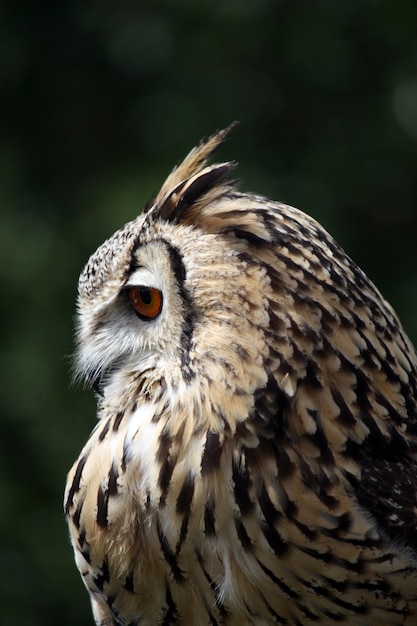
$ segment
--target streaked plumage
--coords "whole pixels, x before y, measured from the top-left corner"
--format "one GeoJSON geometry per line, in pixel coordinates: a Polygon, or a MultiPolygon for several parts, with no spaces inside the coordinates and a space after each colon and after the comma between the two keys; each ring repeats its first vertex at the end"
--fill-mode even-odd
{"type": "Polygon", "coordinates": [[[239,191],[229,179],[232,163],[208,166],[205,162],[228,131],[219,132],[193,150],[168,178],[147,211],[118,231],[93,254],[80,277],[77,372],[93,385],[99,397],[98,422],[68,477],[65,508],[78,567],[91,596],[96,624],[122,626],[167,624],[290,625],[332,624],[410,626],[417,624],[417,356],[392,309],[375,287],[317,222],[294,208],[239,191]],[[152,313],[136,313],[138,301],[152,313]]]}

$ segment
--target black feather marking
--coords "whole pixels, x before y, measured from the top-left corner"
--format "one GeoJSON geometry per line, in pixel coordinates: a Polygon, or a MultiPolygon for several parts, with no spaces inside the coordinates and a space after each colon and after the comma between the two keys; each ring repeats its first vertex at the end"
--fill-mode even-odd
{"type": "Polygon", "coordinates": [[[103,441],[107,434],[109,430],[111,421],[112,418],[109,418],[106,422],[99,435],[99,440],[100,442],[103,441]]]}
{"type": "Polygon", "coordinates": [[[253,546],[252,542],[249,536],[241,518],[239,517],[235,517],[235,526],[237,533],[239,539],[244,550],[247,551],[251,550],[253,546]]]}
{"type": "Polygon", "coordinates": [[[94,577],[94,582],[97,587],[100,591],[103,591],[105,583],[109,582],[110,578],[110,576],[107,561],[105,560],[102,565],[101,568],[101,572],[95,576],[94,577]]]}
{"type": "Polygon", "coordinates": [[[318,532],[317,530],[311,528],[305,524],[298,521],[295,517],[291,517],[291,521],[308,540],[308,541],[313,542],[317,540],[318,532]]]}
{"type": "Polygon", "coordinates": [[[208,170],[195,175],[195,179],[190,182],[188,178],[178,184],[154,211],[153,218],[172,223],[178,223],[187,220],[189,211],[193,209],[198,201],[205,195],[224,181],[235,166],[234,162],[229,162],[211,166],[208,170]]]}
{"type": "Polygon", "coordinates": [[[134,576],[133,572],[130,572],[126,577],[124,587],[128,592],[133,593],[134,593],[134,576]]]}
{"type": "Polygon", "coordinates": [[[341,393],[339,390],[340,389],[332,388],[330,390],[333,400],[338,407],[340,412],[336,419],[339,424],[349,428],[354,428],[356,424],[356,419],[350,410],[341,393]]]}
{"type": "Polygon", "coordinates": [[[72,520],[78,531],[80,527],[80,518],[83,504],[83,500],[82,499],[79,503],[78,501],[77,507],[73,515],[72,520]]]}
{"type": "Polygon", "coordinates": [[[307,412],[313,419],[316,425],[316,429],[314,433],[310,435],[306,435],[314,444],[320,452],[320,460],[326,467],[334,466],[335,462],[333,454],[326,435],[322,425],[320,412],[314,409],[307,409],[307,412]]]}
{"type": "Polygon", "coordinates": [[[172,443],[172,439],[171,435],[166,432],[164,429],[159,437],[159,446],[157,452],[156,459],[158,463],[162,463],[166,460],[169,455],[169,453],[172,443]]]}
{"type": "Polygon", "coordinates": [[[204,517],[204,532],[207,537],[212,537],[216,535],[215,524],[214,503],[212,499],[209,499],[206,503],[204,517]]]}
{"type": "Polygon", "coordinates": [[[282,579],[277,577],[271,570],[264,565],[261,561],[257,560],[259,565],[263,571],[280,589],[286,597],[293,599],[298,598],[298,593],[286,584],[282,579]]]}
{"type": "Polygon", "coordinates": [[[279,511],[277,511],[270,499],[264,484],[263,483],[259,496],[259,502],[261,510],[264,516],[265,520],[269,526],[273,527],[276,522],[282,515],[279,511]]]}
{"type": "Polygon", "coordinates": [[[184,482],[179,495],[178,496],[176,504],[176,511],[179,515],[183,515],[183,518],[180,531],[180,536],[176,548],[176,555],[178,555],[187,535],[189,519],[191,511],[191,507],[194,491],[194,477],[189,473],[184,481],[184,482]]]}
{"type": "Polygon", "coordinates": [[[80,532],[78,536],[78,543],[80,548],[83,549],[84,546],[86,542],[86,535],[85,530],[84,530],[80,532]]]}
{"type": "Polygon", "coordinates": [[[296,470],[296,466],[289,456],[285,449],[281,448],[282,449],[276,449],[276,460],[278,471],[278,480],[282,481],[292,476],[296,470]]]}
{"type": "Polygon", "coordinates": [[[306,368],[306,374],[303,380],[303,383],[308,385],[314,388],[321,388],[322,384],[318,376],[319,372],[318,371],[318,366],[315,362],[310,359],[308,359],[305,366],[306,368]]]}
{"type": "MultiPolygon", "coordinates": [[[[330,549],[325,549],[322,552],[306,546],[298,545],[297,548],[302,552],[315,559],[320,561],[325,564],[341,566],[347,570],[363,574],[366,569],[366,562],[364,559],[359,559],[355,561],[351,561],[346,559],[336,557],[330,549]]],[[[387,560],[393,559],[393,555],[389,553],[387,560]]],[[[372,562],[374,561],[368,560],[367,562],[372,562]]]]}
{"type": "Polygon", "coordinates": [[[117,482],[118,478],[118,474],[117,470],[115,470],[113,466],[112,466],[109,472],[108,479],[108,496],[110,497],[114,496],[118,494],[118,486],[117,482]]]}
{"type": "Polygon", "coordinates": [[[107,509],[108,501],[106,493],[100,485],[97,496],[97,504],[96,521],[98,525],[102,528],[106,528],[108,523],[107,514],[107,509]]]}
{"type": "Polygon", "coordinates": [[[379,391],[375,391],[375,399],[379,405],[381,405],[387,412],[392,422],[400,426],[404,424],[408,424],[407,418],[400,414],[388,399],[383,396],[379,391]]]}
{"type": "Polygon", "coordinates": [[[194,478],[192,474],[188,474],[185,479],[180,492],[177,499],[176,506],[176,512],[181,515],[185,515],[189,513],[194,492],[194,478]]]}
{"type": "Polygon", "coordinates": [[[171,626],[179,623],[179,617],[176,605],[172,597],[171,591],[169,585],[167,585],[166,590],[166,603],[167,607],[168,607],[162,622],[162,626],[171,626]]]}
{"type": "Polygon", "coordinates": [[[191,207],[206,194],[225,180],[235,166],[234,162],[229,162],[211,166],[209,170],[201,173],[188,185],[180,198],[176,208],[175,217],[175,221],[183,221],[187,216],[187,210],[191,207]]]}
{"type": "Polygon", "coordinates": [[[124,416],[124,412],[125,413],[123,410],[118,412],[113,423],[113,432],[117,432],[117,431],[124,416]]]}
{"type": "Polygon", "coordinates": [[[121,469],[123,473],[126,471],[127,465],[130,460],[131,455],[131,451],[129,447],[129,443],[128,441],[127,434],[126,433],[124,440],[123,447],[123,451],[121,463],[121,469]]]}
{"type": "Polygon", "coordinates": [[[172,437],[166,432],[163,430],[159,438],[159,445],[156,457],[157,462],[161,464],[158,480],[158,484],[161,490],[161,494],[160,503],[162,507],[165,504],[168,490],[177,459],[170,455],[170,451],[172,443],[172,437]]]}
{"type": "Polygon", "coordinates": [[[220,462],[222,451],[222,447],[219,435],[213,431],[209,430],[206,437],[206,441],[201,463],[201,472],[203,476],[209,474],[210,472],[218,470],[220,462]]]}
{"type": "Polygon", "coordinates": [[[181,254],[177,248],[165,242],[169,252],[171,267],[175,277],[184,309],[183,318],[183,325],[181,339],[181,369],[185,381],[190,382],[194,376],[193,370],[190,366],[190,352],[195,322],[195,315],[193,303],[185,285],[186,277],[186,271],[181,254]]]}
{"type": "Polygon", "coordinates": [[[161,548],[163,555],[171,570],[175,580],[178,584],[185,580],[183,572],[179,566],[175,555],[169,544],[167,539],[162,529],[159,517],[158,516],[156,526],[159,540],[161,548]]]}
{"type": "MultiPolygon", "coordinates": [[[[336,596],[332,592],[331,587],[319,585],[319,584],[311,582],[300,577],[297,577],[300,582],[313,593],[318,596],[328,598],[330,602],[339,607],[349,610],[350,612],[363,615],[368,611],[367,605],[363,603],[354,604],[336,596]]],[[[336,621],[340,621],[337,616],[336,621]]],[[[303,611],[305,613],[305,607],[303,611]]]]}
{"type": "Polygon", "coordinates": [[[229,227],[222,230],[226,233],[228,232],[232,232],[234,236],[238,239],[243,239],[247,241],[251,246],[258,248],[263,247],[271,243],[269,239],[265,239],[249,231],[234,227],[229,227]]]}
{"type": "Polygon", "coordinates": [[[262,530],[265,537],[268,543],[276,555],[276,556],[281,557],[287,553],[289,548],[288,543],[283,540],[283,539],[275,528],[266,523],[262,525],[262,530]]]}
{"type": "Polygon", "coordinates": [[[177,457],[168,456],[163,463],[160,470],[158,480],[158,484],[161,490],[160,505],[162,506],[166,503],[166,499],[172,475],[177,461],[177,457]]]}
{"type": "Polygon", "coordinates": [[[81,457],[78,463],[74,476],[73,481],[70,488],[65,506],[65,513],[68,515],[70,509],[73,503],[73,499],[75,494],[79,491],[82,474],[87,459],[87,455],[81,457]]]}
{"type": "Polygon", "coordinates": [[[190,515],[190,511],[184,515],[184,516],[182,521],[180,530],[179,537],[175,550],[175,555],[177,558],[180,553],[183,544],[187,536],[188,527],[190,515]]]}
{"type": "Polygon", "coordinates": [[[233,460],[232,467],[232,474],[234,489],[235,500],[243,516],[248,514],[254,509],[254,504],[251,500],[249,495],[250,481],[249,475],[246,467],[239,467],[237,463],[233,460]]]}
{"type": "Polygon", "coordinates": [[[106,528],[108,524],[108,505],[110,497],[116,496],[118,493],[118,483],[117,485],[118,475],[117,470],[112,466],[110,469],[108,476],[108,484],[106,490],[100,485],[97,496],[97,502],[96,523],[102,528],[106,528]]]}
{"type": "Polygon", "coordinates": [[[300,602],[296,602],[295,604],[299,610],[309,621],[316,622],[321,618],[318,614],[314,613],[308,608],[300,602]]]}

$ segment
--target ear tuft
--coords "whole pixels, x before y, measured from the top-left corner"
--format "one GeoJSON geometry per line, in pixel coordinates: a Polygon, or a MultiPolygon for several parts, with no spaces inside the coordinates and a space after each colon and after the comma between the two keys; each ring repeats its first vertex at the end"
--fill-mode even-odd
{"type": "Polygon", "coordinates": [[[228,175],[235,166],[235,162],[228,162],[207,167],[190,178],[184,180],[180,183],[162,200],[160,204],[155,206],[152,212],[153,219],[160,219],[166,221],[178,223],[192,223],[195,214],[201,206],[214,200],[224,193],[233,186],[233,181],[227,182],[228,175]]]}
{"type": "Polygon", "coordinates": [[[224,142],[230,132],[234,129],[238,122],[232,122],[227,128],[217,131],[206,139],[202,139],[189,153],[181,163],[174,168],[164,183],[151,204],[153,206],[157,205],[163,201],[167,195],[172,193],[173,190],[186,180],[202,171],[206,165],[208,160],[219,145],[224,142]]]}

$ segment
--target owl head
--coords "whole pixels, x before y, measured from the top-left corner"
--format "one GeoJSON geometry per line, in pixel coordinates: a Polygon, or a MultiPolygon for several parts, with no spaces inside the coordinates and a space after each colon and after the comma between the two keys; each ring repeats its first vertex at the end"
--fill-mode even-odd
{"type": "MultiPolygon", "coordinates": [[[[341,396],[358,376],[376,397],[387,393],[387,384],[397,396],[396,381],[373,373],[377,360],[382,373],[385,366],[382,337],[396,336],[390,351],[406,371],[398,345],[409,351],[410,346],[393,311],[362,272],[318,223],[297,209],[251,194],[240,193],[229,177],[234,163],[207,165],[207,159],[231,129],[225,129],[199,144],[170,175],[146,210],[107,240],[90,258],[79,280],[77,373],[91,382],[105,406],[117,407],[135,402],[139,391],[157,399],[162,407],[167,403],[191,401],[196,421],[209,419],[233,429],[254,412],[261,420],[284,424],[286,419],[277,420],[277,409],[284,413],[298,392],[304,403],[297,410],[299,426],[294,422],[291,427],[307,433],[312,423],[308,411],[317,410],[319,389],[325,403],[339,411],[349,399],[341,396]],[[373,328],[373,355],[367,348],[367,328],[373,328]]],[[[349,425],[351,438],[360,444],[369,430],[362,419],[349,425]]]]}
{"type": "Polygon", "coordinates": [[[192,150],[181,164],[174,169],[155,198],[143,213],[114,234],[91,256],[79,280],[76,372],[91,383],[100,396],[107,399],[130,380],[141,375],[157,377],[172,389],[204,382],[208,385],[216,383],[232,397],[240,393],[243,398],[267,382],[262,356],[265,352],[265,340],[256,330],[268,327],[268,271],[249,250],[267,242],[272,243],[273,233],[262,199],[252,197],[250,208],[244,196],[238,194],[228,176],[235,164],[229,162],[207,166],[207,158],[229,132],[230,128],[215,134],[192,150]]]}

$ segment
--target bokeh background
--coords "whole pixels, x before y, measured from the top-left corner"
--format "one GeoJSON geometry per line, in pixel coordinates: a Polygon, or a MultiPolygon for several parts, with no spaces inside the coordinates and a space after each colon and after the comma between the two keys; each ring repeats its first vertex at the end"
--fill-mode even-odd
{"type": "Polygon", "coordinates": [[[302,208],[320,220],[364,269],[393,304],[415,344],[417,340],[417,7],[415,0],[318,0],[161,0],[135,1],[83,0],[21,2],[3,1],[0,7],[0,267],[2,291],[0,365],[1,404],[0,477],[0,622],[5,625],[92,625],[89,603],[73,561],[61,508],[65,475],[95,423],[93,394],[69,383],[77,277],[89,254],[120,225],[136,216],[172,167],[201,137],[238,119],[241,123],[218,156],[239,161],[241,188],[262,193],[302,208]]]}

